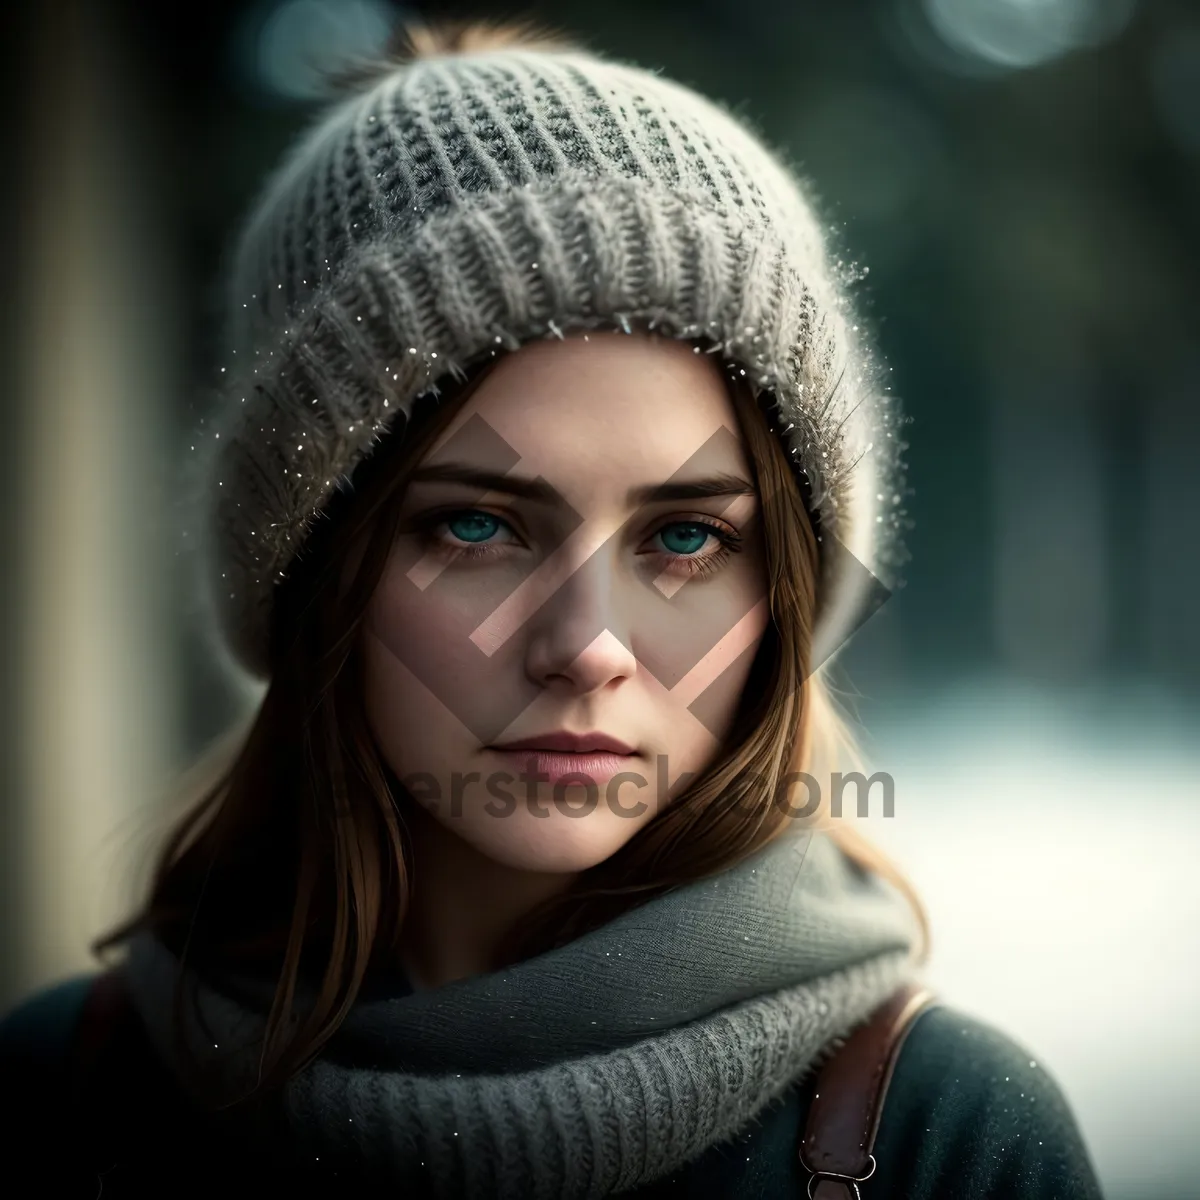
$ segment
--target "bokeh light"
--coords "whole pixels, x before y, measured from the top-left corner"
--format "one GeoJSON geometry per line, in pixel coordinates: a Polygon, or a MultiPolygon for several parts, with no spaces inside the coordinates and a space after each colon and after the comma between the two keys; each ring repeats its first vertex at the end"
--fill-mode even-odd
{"type": "Polygon", "coordinates": [[[1200,24],[1187,28],[1171,30],[1170,35],[1161,36],[1151,60],[1151,82],[1160,117],[1168,131],[1181,148],[1191,153],[1200,153],[1200,24]]]}
{"type": "Polygon", "coordinates": [[[931,217],[936,213],[948,164],[943,140],[935,121],[907,97],[882,87],[858,85],[823,88],[817,103],[807,106],[798,116],[794,138],[804,169],[815,181],[831,215],[848,222],[877,269],[901,260],[918,245],[931,217]]]}
{"type": "Polygon", "coordinates": [[[268,96],[297,101],[309,101],[328,96],[328,74],[377,53],[385,43],[399,11],[383,0],[283,0],[251,8],[243,17],[240,35],[236,40],[240,71],[255,89],[268,96]]]}
{"type": "Polygon", "coordinates": [[[1117,35],[1130,20],[1137,0],[923,0],[923,7],[932,26],[951,48],[1005,68],[1025,68],[1048,62],[1075,49],[1098,44],[1117,35]]]}

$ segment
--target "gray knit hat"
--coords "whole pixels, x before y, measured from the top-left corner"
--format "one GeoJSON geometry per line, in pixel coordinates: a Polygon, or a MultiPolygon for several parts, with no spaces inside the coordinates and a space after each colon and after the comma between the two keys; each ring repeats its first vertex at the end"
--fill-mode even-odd
{"type": "Polygon", "coordinates": [[[317,515],[397,419],[445,375],[461,379],[479,362],[530,339],[582,328],[648,328],[715,348],[776,400],[778,429],[806,487],[824,551],[815,663],[833,651],[894,582],[901,542],[900,417],[845,297],[850,272],[828,261],[822,231],[795,177],[742,122],[717,104],[658,74],[581,50],[517,44],[399,62],[321,115],[271,178],[237,241],[229,295],[228,343],[218,408],[201,433],[203,590],[213,623],[242,669],[267,676],[272,599],[317,515]]]}

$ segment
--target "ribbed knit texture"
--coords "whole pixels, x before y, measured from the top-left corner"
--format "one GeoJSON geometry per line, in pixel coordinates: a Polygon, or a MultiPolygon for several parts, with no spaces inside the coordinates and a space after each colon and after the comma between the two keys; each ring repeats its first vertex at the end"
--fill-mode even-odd
{"type": "MultiPolygon", "coordinates": [[[[816,1064],[832,1040],[843,1036],[914,971],[915,920],[906,900],[887,883],[854,867],[825,835],[789,833],[732,870],[663,895],[557,950],[503,970],[429,991],[359,1002],[319,1060],[289,1083],[286,1103],[298,1153],[352,1163],[374,1181],[437,1196],[555,1198],[605,1196],[662,1177],[739,1130],[816,1064]]],[[[198,1003],[211,1035],[195,1035],[195,1048],[243,1084],[252,1078],[266,990],[240,1004],[208,987],[198,1003]]],[[[133,943],[129,970],[130,992],[161,1055],[172,1058],[169,1018],[177,963],[160,945],[146,939],[133,943]]]]}
{"type": "Polygon", "coordinates": [[[707,99],[650,71],[584,53],[516,48],[429,58],[400,66],[321,117],[271,179],[239,239],[229,296],[228,349],[218,410],[199,436],[201,526],[189,533],[203,542],[212,615],[243,668],[266,675],[271,597],[323,505],[388,430],[398,428],[418,395],[527,340],[587,328],[649,329],[697,342],[737,364],[779,403],[772,415],[809,490],[827,553],[819,609],[827,631],[863,603],[870,578],[837,557],[837,543],[887,583],[899,563],[903,518],[899,416],[845,297],[848,270],[827,261],[822,232],[795,178],[742,121],[707,99]]]}

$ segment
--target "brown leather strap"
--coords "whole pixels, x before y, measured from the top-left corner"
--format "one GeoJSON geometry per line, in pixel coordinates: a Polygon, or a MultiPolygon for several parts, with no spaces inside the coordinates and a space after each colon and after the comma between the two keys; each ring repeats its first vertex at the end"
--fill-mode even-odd
{"type": "Polygon", "coordinates": [[[860,1200],[858,1184],[874,1173],[875,1163],[872,1153],[888,1085],[904,1039],[917,1016],[933,1003],[936,995],[924,985],[910,983],[901,987],[852,1033],[820,1071],[800,1150],[800,1163],[811,1175],[808,1190],[810,1200],[860,1200]]]}

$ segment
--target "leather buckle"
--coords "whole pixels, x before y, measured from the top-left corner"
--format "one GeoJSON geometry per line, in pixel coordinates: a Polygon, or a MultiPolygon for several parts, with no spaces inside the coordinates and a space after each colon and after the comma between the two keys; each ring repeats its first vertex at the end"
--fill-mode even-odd
{"type": "Polygon", "coordinates": [[[861,1193],[858,1184],[870,1178],[875,1173],[876,1161],[873,1155],[868,1155],[869,1167],[865,1174],[854,1176],[825,1171],[812,1172],[807,1187],[808,1200],[861,1200],[861,1193]],[[833,1188],[822,1188],[821,1185],[826,1182],[833,1184],[833,1188]]]}

